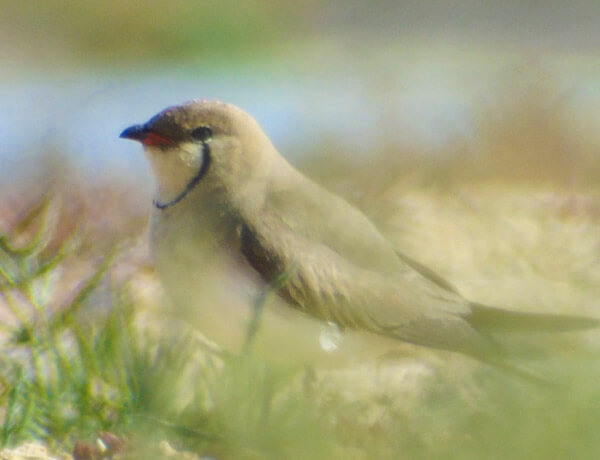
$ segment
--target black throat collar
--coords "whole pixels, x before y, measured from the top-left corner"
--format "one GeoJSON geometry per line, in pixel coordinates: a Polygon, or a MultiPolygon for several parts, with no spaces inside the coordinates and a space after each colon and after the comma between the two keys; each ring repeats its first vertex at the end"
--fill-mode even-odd
{"type": "Polygon", "coordinates": [[[198,171],[188,183],[182,192],[173,199],[165,203],[162,203],[157,200],[153,200],[153,205],[158,209],[163,210],[176,204],[186,197],[197,185],[204,176],[208,170],[211,162],[210,148],[206,142],[202,142],[202,163],[198,171]]]}

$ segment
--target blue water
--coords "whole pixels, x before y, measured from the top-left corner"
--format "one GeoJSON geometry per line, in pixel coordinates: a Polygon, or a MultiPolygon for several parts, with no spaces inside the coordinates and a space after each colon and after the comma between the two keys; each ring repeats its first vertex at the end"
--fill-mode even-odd
{"type": "MultiPolygon", "coordinates": [[[[413,69],[409,74],[380,76],[385,85],[378,87],[378,77],[356,72],[328,73],[312,76],[278,72],[274,70],[231,69],[220,73],[203,73],[193,69],[151,70],[136,73],[84,71],[63,76],[51,76],[29,72],[21,77],[0,81],[0,178],[7,178],[19,164],[32,165],[43,150],[62,151],[76,164],[93,173],[121,173],[144,176],[149,172],[138,145],[119,139],[118,135],[126,126],[143,122],[165,107],[194,98],[220,99],[240,106],[255,116],[282,153],[293,162],[303,152],[329,138],[350,152],[368,154],[378,136],[411,136],[437,145],[454,135],[469,132],[472,123],[470,102],[486,99],[485,84],[464,84],[470,80],[434,67],[413,69]]],[[[574,99],[578,105],[598,108],[600,97],[599,79],[578,83],[574,99]]]]}

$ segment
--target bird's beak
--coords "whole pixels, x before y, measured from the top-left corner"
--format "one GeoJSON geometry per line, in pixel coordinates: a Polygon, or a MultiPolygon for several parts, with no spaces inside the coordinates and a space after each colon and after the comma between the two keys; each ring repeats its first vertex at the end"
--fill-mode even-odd
{"type": "Polygon", "coordinates": [[[143,142],[146,137],[148,133],[144,125],[134,125],[127,128],[120,134],[120,138],[128,139],[143,142]]]}
{"type": "Polygon", "coordinates": [[[141,142],[145,146],[165,148],[172,147],[176,143],[171,139],[163,135],[157,133],[147,127],[147,125],[133,125],[126,129],[120,134],[120,138],[133,140],[141,142]]]}

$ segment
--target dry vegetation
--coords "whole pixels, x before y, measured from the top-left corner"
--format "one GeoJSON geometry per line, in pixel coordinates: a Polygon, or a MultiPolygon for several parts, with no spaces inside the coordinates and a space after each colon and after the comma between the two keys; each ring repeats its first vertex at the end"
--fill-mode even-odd
{"type": "MultiPolygon", "coordinates": [[[[410,357],[397,362],[372,363],[359,368],[294,376],[272,369],[258,357],[238,356],[217,365],[188,343],[173,341],[172,333],[156,326],[184,327],[164,320],[160,307],[160,292],[144,245],[147,205],[129,185],[112,183],[78,184],[64,175],[44,185],[24,185],[3,191],[2,234],[7,236],[0,280],[1,359],[6,365],[0,373],[0,418],[3,445],[15,445],[27,439],[41,439],[57,449],[71,449],[76,439],[90,439],[101,430],[111,429],[129,440],[133,458],[161,457],[159,451],[144,451],[146,435],[164,437],[199,454],[225,458],[593,458],[600,448],[594,428],[598,426],[597,355],[599,332],[566,336],[543,370],[567,385],[558,389],[536,388],[464,358],[436,352],[425,363],[410,357]],[[13,404],[24,380],[18,366],[24,366],[34,382],[32,394],[60,398],[43,385],[76,392],[94,400],[90,410],[68,405],[69,423],[38,412],[13,404]],[[47,347],[52,344],[73,360],[94,358],[97,367],[76,372],[88,390],[48,378],[65,370],[47,347]],[[121,309],[134,327],[124,339],[121,331],[103,332],[116,324],[113,314],[121,309]],[[104,360],[114,359],[128,377],[121,381],[104,360]],[[40,372],[29,352],[36,347],[47,369],[40,372]],[[185,375],[189,396],[177,393],[179,375],[185,375]],[[91,346],[88,356],[67,351],[75,343],[75,349],[91,346]],[[35,246],[19,261],[6,247],[17,252],[35,246]],[[37,337],[57,329],[51,340],[37,337]],[[89,335],[90,343],[80,339],[81,331],[89,335]],[[190,371],[188,362],[203,363],[190,371]]],[[[600,205],[598,139],[582,136],[566,107],[556,103],[554,90],[521,82],[500,92],[500,98],[479,112],[473,137],[457,139],[439,151],[431,152],[414,142],[378,150],[365,161],[332,155],[304,167],[310,174],[363,208],[404,252],[439,271],[473,300],[515,309],[600,316],[600,205]]]]}

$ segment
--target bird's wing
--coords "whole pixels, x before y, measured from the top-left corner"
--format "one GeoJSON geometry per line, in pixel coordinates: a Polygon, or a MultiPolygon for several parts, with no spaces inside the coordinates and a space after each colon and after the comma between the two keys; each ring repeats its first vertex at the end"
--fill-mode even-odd
{"type": "Polygon", "coordinates": [[[396,253],[397,256],[410,267],[416,271],[421,275],[437,285],[442,288],[455,294],[460,295],[458,289],[452,284],[429,267],[422,264],[414,259],[403,253],[397,250],[396,253]]]}
{"type": "Polygon", "coordinates": [[[259,219],[242,219],[245,223],[242,233],[242,251],[249,262],[267,281],[281,283],[279,291],[292,305],[313,316],[347,327],[367,330],[417,344],[463,352],[480,358],[503,355],[504,351],[488,334],[498,330],[547,331],[580,329],[598,326],[598,321],[587,318],[520,313],[472,303],[462,297],[453,286],[427,267],[397,252],[362,213],[343,200],[311,183],[304,182],[297,186],[285,187],[271,194],[259,219]]]}
{"type": "Polygon", "coordinates": [[[382,235],[376,227],[362,212],[339,197],[330,193],[316,184],[302,179],[297,186],[287,184],[287,187],[270,191],[266,213],[277,213],[282,223],[297,234],[318,243],[326,246],[357,266],[382,273],[391,273],[408,274],[414,271],[446,290],[458,294],[456,287],[432,270],[398,250],[382,235]]]}
{"type": "Polygon", "coordinates": [[[267,282],[277,284],[278,291],[293,307],[325,321],[331,321],[343,327],[366,330],[409,342],[432,347],[464,352],[472,355],[493,351],[495,343],[472,328],[464,318],[470,314],[471,310],[469,303],[459,296],[431,282],[416,272],[408,272],[401,276],[387,276],[355,265],[327,246],[307,239],[262,216],[260,228],[244,225],[241,234],[241,250],[248,261],[267,282]]]}
{"type": "Polygon", "coordinates": [[[365,215],[349,203],[302,176],[297,176],[278,186],[268,187],[268,194],[262,214],[272,221],[275,227],[287,229],[299,237],[323,246],[327,247],[358,267],[382,273],[412,271],[405,262],[399,259],[393,247],[365,215]]]}

